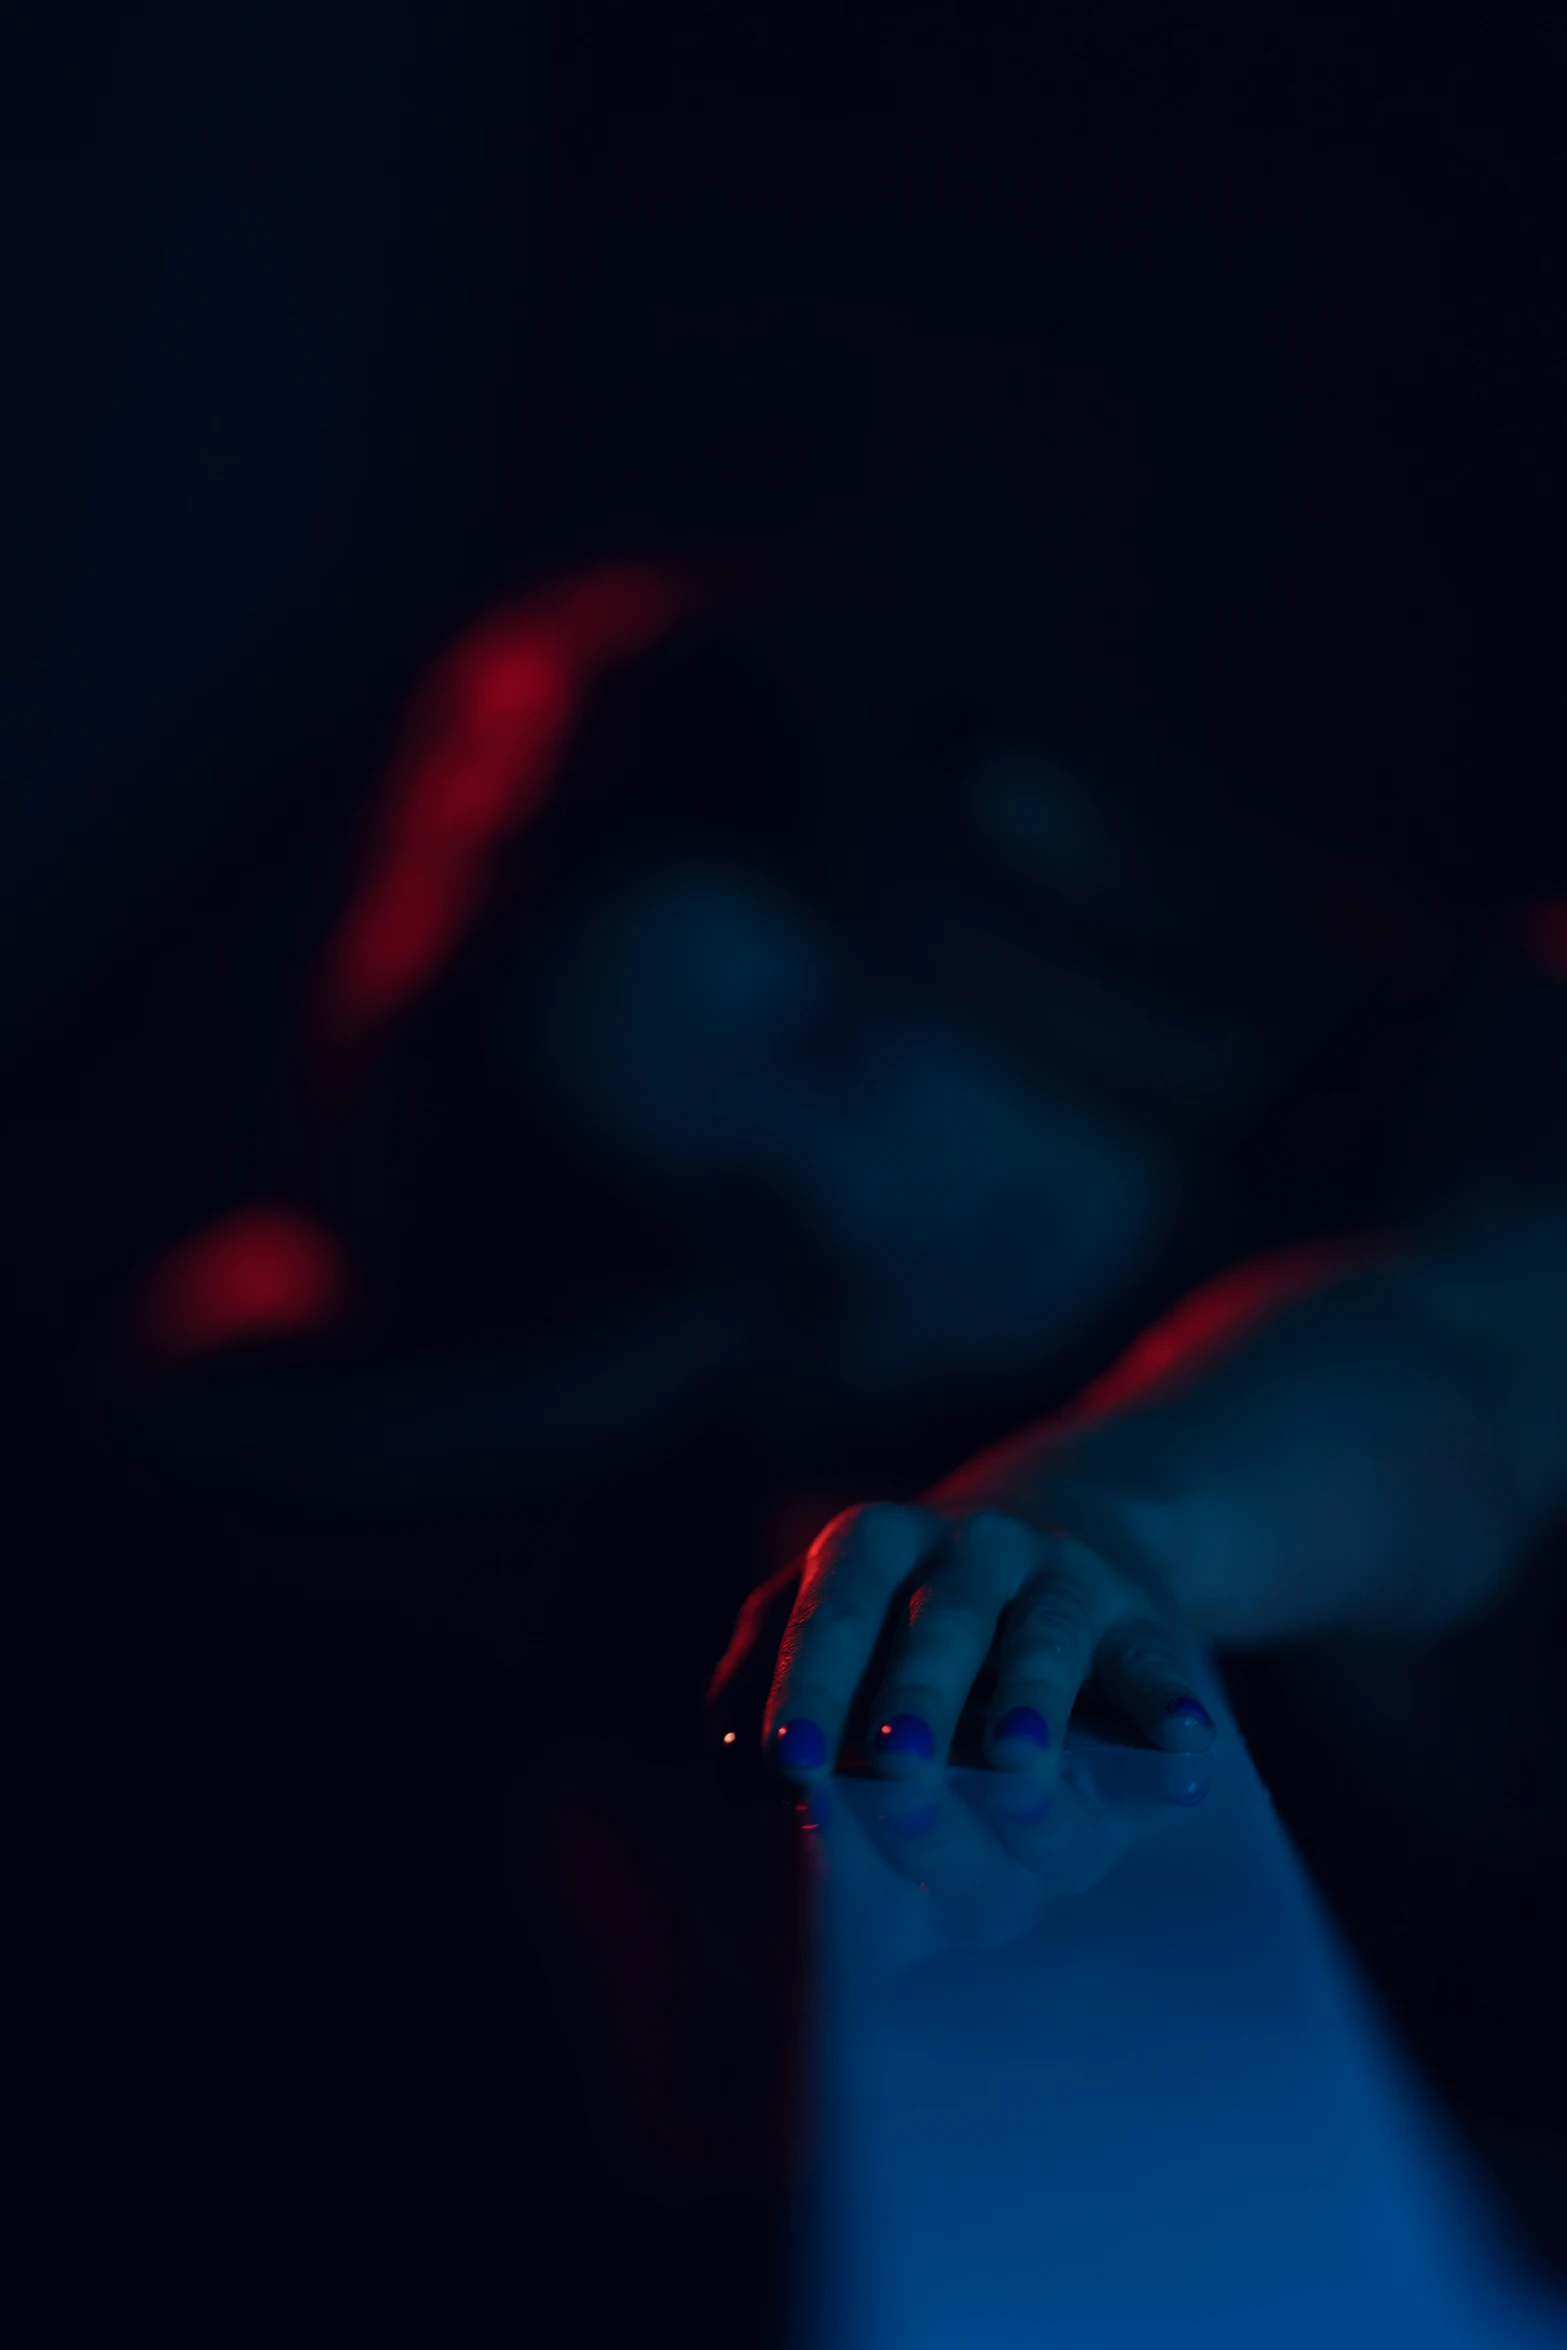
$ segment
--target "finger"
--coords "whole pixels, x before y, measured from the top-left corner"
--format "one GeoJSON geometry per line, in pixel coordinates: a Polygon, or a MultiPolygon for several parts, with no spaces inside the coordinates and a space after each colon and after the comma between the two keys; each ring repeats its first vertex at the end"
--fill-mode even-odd
{"type": "Polygon", "coordinates": [[[1104,1630],[1103,1561],[1070,1536],[1048,1537],[1045,1563],[1028,1578],[1013,1603],[997,1659],[997,1685],[986,1727],[986,1759],[1002,1770],[1054,1773],[1059,1767],[1060,1745],[1071,1711],[1104,1630]]]}
{"type": "Polygon", "coordinates": [[[1104,1632],[1094,1656],[1094,1677],[1110,1704],[1154,1745],[1171,1752],[1202,1752],[1212,1744],[1215,1733],[1213,1722],[1192,1687],[1191,1665],[1177,1636],[1155,1617],[1131,1614],[1117,1620],[1104,1632]]]}
{"type": "Polygon", "coordinates": [[[844,1513],[827,1528],[812,1547],[784,1637],[763,1723],[763,1750],[775,1764],[793,1776],[808,1776],[831,1768],[836,1759],[849,1709],[878,1645],[891,1603],[901,1586],[942,1546],[949,1528],[933,1510],[872,1503],[844,1513]]]}
{"type": "Polygon", "coordinates": [[[728,1648],[712,1673],[704,1703],[711,1738],[734,1756],[743,1749],[747,1758],[754,1756],[756,1735],[762,1718],[779,1651],[803,1578],[804,1559],[797,1556],[749,1595],[740,1609],[728,1648]]]}
{"type": "Polygon", "coordinates": [[[948,1543],[910,1599],[907,1618],[895,1634],[870,1719],[866,1754],[879,1776],[928,1777],[944,1768],[966,1699],[995,1641],[999,1617],[1039,1562],[1047,1539],[1017,1520],[994,1512],[978,1512],[952,1527],[948,1543]]]}

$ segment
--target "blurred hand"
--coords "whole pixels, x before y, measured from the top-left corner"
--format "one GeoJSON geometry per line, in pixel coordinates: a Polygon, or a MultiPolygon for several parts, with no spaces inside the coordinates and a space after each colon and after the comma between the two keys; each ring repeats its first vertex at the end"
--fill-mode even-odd
{"type": "Polygon", "coordinates": [[[1325,1267],[1321,1254],[1296,1253],[1269,1289],[1238,1275],[1182,1304],[1064,1419],[968,1466],[916,1505],[874,1503],[842,1513],[814,1542],[799,1569],[752,1595],[709,1696],[738,1739],[766,1669],[759,1728],[770,1761],[806,1780],[859,1758],[883,1778],[932,1779],[945,1767],[961,1722],[976,1723],[978,1757],[1000,1771],[1053,1778],[1068,1717],[1085,1687],[1157,1748],[1199,1751],[1214,1733],[1194,1689],[1193,1661],[1205,1643],[1264,1644],[1329,1629],[1377,1627],[1414,1635],[1462,1618],[1505,1580],[1510,1530],[1500,1478],[1495,1408],[1482,1363],[1426,1315],[1394,1264],[1325,1267]]]}

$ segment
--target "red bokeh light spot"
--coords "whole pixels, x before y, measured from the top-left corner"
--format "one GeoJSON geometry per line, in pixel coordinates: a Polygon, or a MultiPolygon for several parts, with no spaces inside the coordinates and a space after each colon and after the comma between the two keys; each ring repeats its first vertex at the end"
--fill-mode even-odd
{"type": "Polygon", "coordinates": [[[281,1206],[259,1205],[231,1215],[180,1243],[156,1264],[141,1285],[133,1315],[135,1337],[142,1356],[171,1367],[249,1338],[320,1331],[342,1320],[353,1288],[347,1256],[333,1235],[309,1217],[281,1206]]]}

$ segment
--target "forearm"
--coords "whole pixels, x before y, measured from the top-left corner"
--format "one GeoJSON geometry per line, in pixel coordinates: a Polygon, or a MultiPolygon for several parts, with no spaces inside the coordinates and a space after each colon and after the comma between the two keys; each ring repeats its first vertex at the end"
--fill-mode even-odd
{"type": "Polygon", "coordinates": [[[1183,1587],[1174,1593],[1185,1612],[1206,1618],[1210,1610],[1179,1551],[1193,1546],[1191,1495],[1205,1486],[1220,1488],[1239,1471],[1234,1362],[1274,1338],[1281,1318],[1320,1291],[1364,1290],[1356,1275],[1381,1272],[1405,1254],[1407,1242],[1379,1233],[1286,1246],[1231,1268],[1176,1301],[1066,1408],[1019,1431],[952,1473],[929,1497],[940,1505],[998,1507],[1040,1522],[1071,1519],[1089,1539],[1103,1538],[1166,1578],[1181,1570],[1183,1587]]]}
{"type": "Polygon", "coordinates": [[[1455,1626],[1494,1603],[1563,1498],[1563,1243],[1556,1215],[1517,1208],[1447,1215],[1398,1242],[1282,1254],[1235,1272],[1179,1304],[1066,1415],[1031,1429],[950,1477],[933,1497],[946,1506],[1003,1508],[1042,1524],[1061,1523],[1143,1573],[1204,1638],[1218,1645],[1266,1645],[1350,1627],[1417,1639],[1455,1626]]]}

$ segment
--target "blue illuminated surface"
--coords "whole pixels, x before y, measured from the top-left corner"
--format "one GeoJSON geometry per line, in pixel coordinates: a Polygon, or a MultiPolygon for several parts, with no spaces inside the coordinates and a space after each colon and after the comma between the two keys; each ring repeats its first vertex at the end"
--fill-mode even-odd
{"type": "Polygon", "coordinates": [[[1060,1789],[1047,1807],[1006,1774],[953,1769],[941,1791],[837,1777],[813,1812],[814,1998],[807,2034],[806,2167],[796,2218],[792,2350],[1147,2350],[1320,2350],[1325,2341],[1398,2350],[1539,2350],[1567,2343],[1567,2310],[1512,2267],[1461,2160],[1355,1975],[1277,1818],[1216,1687],[1203,1688],[1221,1732],[1210,1758],[1170,1757],[1069,1731],[1060,1789]]]}

